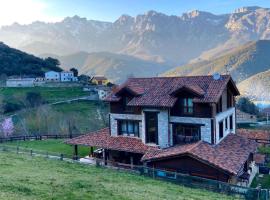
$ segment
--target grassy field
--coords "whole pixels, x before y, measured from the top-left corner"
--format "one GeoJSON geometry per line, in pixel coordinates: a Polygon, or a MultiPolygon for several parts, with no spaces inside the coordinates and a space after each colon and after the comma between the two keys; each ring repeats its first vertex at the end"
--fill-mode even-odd
{"type": "Polygon", "coordinates": [[[29,156],[0,152],[0,199],[11,200],[32,200],[36,199],[55,200],[61,199],[74,200],[108,199],[112,200],[155,199],[203,200],[204,199],[210,200],[219,199],[234,199],[236,198],[197,189],[192,189],[169,183],[163,182],[140,176],[122,172],[115,171],[108,169],[94,167],[85,165],[75,164],[54,160],[47,160],[43,158],[33,158],[29,156]]]}
{"type": "MultiPolygon", "coordinates": [[[[39,141],[41,140],[31,141],[17,141],[5,143],[5,145],[12,146],[17,146],[29,149],[38,150],[55,153],[64,154],[64,156],[72,157],[73,153],[73,147],[64,143],[64,140],[60,139],[47,139],[49,140],[45,140],[39,141]]],[[[89,154],[90,150],[89,147],[78,146],[78,152],[80,157],[84,157],[89,154]]]]}
{"type": "Polygon", "coordinates": [[[18,99],[24,99],[27,93],[30,92],[39,92],[44,100],[49,103],[50,103],[67,99],[70,99],[78,97],[85,96],[89,95],[89,92],[84,92],[81,87],[57,87],[59,88],[53,87],[34,87],[32,88],[0,88],[0,95],[1,95],[5,98],[10,98],[15,96],[17,100],[18,99]]]}

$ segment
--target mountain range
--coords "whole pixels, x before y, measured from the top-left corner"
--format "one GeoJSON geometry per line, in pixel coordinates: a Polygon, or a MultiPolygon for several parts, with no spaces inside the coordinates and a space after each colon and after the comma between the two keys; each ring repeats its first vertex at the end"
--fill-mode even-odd
{"type": "Polygon", "coordinates": [[[21,25],[16,23],[10,26],[5,26],[0,29],[0,39],[7,44],[14,47],[36,55],[50,53],[62,56],[79,52],[79,51],[94,52],[107,52],[125,54],[137,57],[141,59],[170,64],[175,65],[181,65],[199,57],[201,59],[212,57],[228,51],[241,44],[251,41],[262,39],[270,39],[270,9],[257,7],[243,7],[230,14],[216,15],[208,12],[198,11],[197,10],[182,14],[181,16],[170,16],[154,11],[149,11],[134,17],[126,15],[122,15],[114,22],[107,22],[91,20],[77,16],[72,17],[68,17],[61,21],[56,23],[34,22],[28,25],[21,25]]]}
{"type": "MultiPolygon", "coordinates": [[[[253,6],[240,8],[231,13],[219,15],[197,10],[185,13],[180,16],[168,15],[155,11],[151,11],[135,16],[123,15],[113,22],[106,22],[86,19],[78,16],[68,17],[61,21],[54,23],[36,22],[26,25],[15,24],[1,27],[0,32],[0,40],[11,46],[35,55],[55,57],[60,60],[62,68],[67,69],[74,67],[78,68],[79,72],[91,75],[96,74],[102,74],[119,83],[129,76],[155,76],[159,74],[172,76],[181,75],[188,75],[211,74],[215,72],[230,73],[237,82],[245,94],[249,93],[247,88],[249,84],[260,79],[256,77],[268,77],[270,66],[270,15],[270,9],[253,6]]],[[[270,87],[266,86],[265,90],[270,91],[270,87]]]]}

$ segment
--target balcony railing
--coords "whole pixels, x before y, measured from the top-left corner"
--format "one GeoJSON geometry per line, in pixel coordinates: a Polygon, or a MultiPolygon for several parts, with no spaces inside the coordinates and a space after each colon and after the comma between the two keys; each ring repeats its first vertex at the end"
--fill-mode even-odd
{"type": "Polygon", "coordinates": [[[177,135],[175,135],[174,138],[174,144],[188,143],[195,142],[200,140],[200,136],[199,135],[193,136],[177,135]]]}

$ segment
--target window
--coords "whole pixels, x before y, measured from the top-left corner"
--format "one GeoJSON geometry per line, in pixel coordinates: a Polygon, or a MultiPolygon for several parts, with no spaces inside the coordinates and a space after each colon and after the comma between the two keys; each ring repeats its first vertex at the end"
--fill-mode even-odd
{"type": "Polygon", "coordinates": [[[183,110],[185,114],[193,114],[193,102],[192,98],[184,98],[183,101],[183,110]]]}
{"type": "Polygon", "coordinates": [[[197,141],[201,139],[200,128],[200,126],[192,125],[178,124],[174,124],[173,126],[174,144],[176,144],[186,142],[190,142],[197,141]]]}
{"type": "Polygon", "coordinates": [[[233,130],[233,115],[231,115],[230,118],[230,130],[233,130]]]}
{"type": "Polygon", "coordinates": [[[223,121],[222,121],[220,122],[219,123],[219,139],[223,138],[223,121]]]}
{"type": "Polygon", "coordinates": [[[139,123],[138,121],[126,120],[121,120],[123,121],[118,121],[119,123],[119,133],[117,134],[122,135],[134,136],[139,137],[139,123]]]}
{"type": "Polygon", "coordinates": [[[130,98],[125,96],[124,98],[123,96],[123,110],[126,111],[132,111],[132,109],[129,105],[128,107],[127,105],[130,100],[130,98]]]}
{"type": "Polygon", "coordinates": [[[216,107],[217,113],[223,112],[222,111],[222,95],[221,98],[220,97],[218,104],[217,102],[216,107]]]}

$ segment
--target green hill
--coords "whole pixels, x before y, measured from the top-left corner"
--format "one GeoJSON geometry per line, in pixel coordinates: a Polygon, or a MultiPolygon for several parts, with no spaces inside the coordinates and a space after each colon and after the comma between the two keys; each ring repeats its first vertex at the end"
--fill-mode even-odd
{"type": "Polygon", "coordinates": [[[198,62],[189,64],[175,68],[165,73],[165,75],[169,76],[182,75],[195,75],[212,74],[215,72],[224,73],[229,72],[237,82],[242,81],[256,74],[270,69],[270,40],[260,40],[256,42],[250,42],[231,51],[231,52],[217,58],[198,62]]]}
{"type": "Polygon", "coordinates": [[[10,47],[0,42],[0,74],[6,74],[7,76],[18,75],[29,75],[40,76],[44,75],[44,72],[51,70],[57,71],[61,71],[61,68],[59,66],[59,61],[55,59],[49,58],[42,59],[13,48],[10,47]]]}

